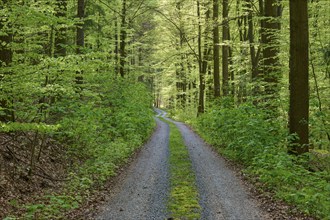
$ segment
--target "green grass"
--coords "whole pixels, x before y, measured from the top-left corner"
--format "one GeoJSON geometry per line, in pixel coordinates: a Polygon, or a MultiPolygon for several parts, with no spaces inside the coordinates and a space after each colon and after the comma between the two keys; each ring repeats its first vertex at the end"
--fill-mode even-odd
{"type": "Polygon", "coordinates": [[[166,121],[170,127],[170,141],[169,145],[170,151],[170,156],[169,160],[170,164],[170,186],[171,184],[170,197],[168,203],[168,209],[170,213],[172,218],[177,219],[200,219],[201,215],[201,208],[198,202],[199,195],[197,189],[195,181],[195,177],[190,160],[188,151],[185,146],[179,130],[173,123],[166,121]]]}

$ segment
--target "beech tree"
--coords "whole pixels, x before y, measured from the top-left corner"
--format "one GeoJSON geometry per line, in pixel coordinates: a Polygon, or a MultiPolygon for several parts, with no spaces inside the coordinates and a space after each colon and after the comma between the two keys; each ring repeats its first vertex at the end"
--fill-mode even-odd
{"type": "Polygon", "coordinates": [[[126,0],[122,0],[122,4],[121,19],[120,35],[120,39],[119,54],[120,54],[119,63],[120,64],[119,69],[120,76],[123,77],[125,76],[125,67],[127,52],[126,53],[126,48],[127,26],[127,14],[126,16],[127,11],[127,7],[126,0]]]}
{"type": "MultiPolygon", "coordinates": [[[[77,51],[76,49],[77,54],[83,54],[83,51],[85,43],[84,23],[85,11],[85,0],[78,0],[77,5],[77,17],[79,20],[79,24],[77,25],[76,32],[76,41],[77,51]]],[[[78,84],[82,84],[83,82],[83,71],[81,70],[79,71],[77,71],[76,82],[78,84]]]]}
{"type": "Polygon", "coordinates": [[[272,108],[273,111],[276,106],[275,103],[278,96],[279,90],[278,86],[280,78],[280,65],[278,55],[279,51],[279,47],[277,39],[277,35],[280,27],[278,21],[279,15],[280,17],[278,2],[277,0],[265,0],[263,6],[264,15],[265,17],[262,24],[262,34],[263,64],[262,75],[265,82],[265,100],[267,103],[268,108],[272,108]]]}
{"type": "MultiPolygon", "coordinates": [[[[0,77],[0,83],[2,83],[1,81],[5,79],[3,78],[9,77],[10,71],[7,70],[10,66],[12,62],[12,58],[13,54],[11,47],[12,39],[13,36],[10,22],[8,21],[8,17],[5,17],[0,19],[0,31],[2,32],[0,35],[0,70],[1,68],[0,77]]],[[[8,96],[0,95],[0,108],[2,108],[3,112],[0,116],[0,121],[5,122],[10,121],[14,121],[14,112],[9,108],[12,108],[10,101],[12,97],[8,96]]],[[[6,9],[8,14],[10,8],[10,2],[6,0],[4,0],[0,6],[0,9],[6,9]]],[[[2,94],[8,93],[10,91],[6,91],[1,85],[0,90],[2,94]]]]}
{"type": "Polygon", "coordinates": [[[67,0],[56,0],[56,9],[55,7],[56,15],[59,19],[58,26],[59,26],[56,31],[55,40],[55,49],[54,53],[55,57],[64,56],[66,55],[66,50],[65,46],[67,41],[66,30],[66,28],[61,26],[64,24],[60,20],[65,18],[67,11],[67,0]]]}
{"type": "Polygon", "coordinates": [[[222,74],[223,86],[222,84],[223,92],[223,96],[227,96],[229,92],[229,44],[229,18],[228,19],[229,11],[229,4],[228,0],[223,0],[222,9],[223,22],[222,27],[222,39],[223,43],[222,50],[222,74]]]}
{"type": "MultiPolygon", "coordinates": [[[[204,113],[205,109],[205,90],[206,86],[205,83],[206,83],[205,79],[208,66],[210,60],[211,46],[209,43],[208,39],[210,30],[208,26],[207,25],[203,33],[202,29],[202,25],[201,20],[202,16],[201,11],[201,5],[200,0],[197,0],[197,6],[198,28],[198,55],[199,77],[199,89],[198,110],[198,114],[204,113]],[[204,34],[204,39],[203,37],[204,34]]],[[[205,15],[205,23],[208,24],[210,17],[210,7],[209,9],[210,2],[206,0],[205,7],[206,8],[205,15]]]]}
{"type": "Polygon", "coordinates": [[[220,97],[220,53],[219,26],[219,0],[213,0],[213,61],[214,67],[213,65],[214,91],[214,97],[220,97]]]}
{"type": "Polygon", "coordinates": [[[309,39],[308,16],[308,5],[307,1],[294,0],[290,0],[290,72],[289,76],[290,90],[289,126],[290,134],[294,135],[291,139],[289,149],[289,153],[300,154],[308,152],[309,146],[309,128],[308,130],[309,122],[309,39]]]}

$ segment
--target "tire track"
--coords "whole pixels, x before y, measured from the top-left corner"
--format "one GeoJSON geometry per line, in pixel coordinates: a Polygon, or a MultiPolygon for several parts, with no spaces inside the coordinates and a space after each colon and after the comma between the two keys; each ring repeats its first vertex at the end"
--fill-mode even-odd
{"type": "Polygon", "coordinates": [[[235,176],[234,172],[227,167],[225,161],[216,155],[204,141],[184,124],[182,123],[173,121],[177,126],[181,132],[185,143],[189,151],[196,177],[197,184],[200,195],[200,204],[202,207],[202,219],[227,220],[246,220],[269,219],[271,218],[256,205],[259,204],[250,197],[240,179],[235,176]]]}
{"type": "MultiPolygon", "coordinates": [[[[132,219],[143,220],[162,220],[168,217],[167,205],[170,187],[169,170],[169,126],[164,122],[156,118],[157,128],[155,132],[148,143],[144,146],[135,162],[130,165],[127,171],[121,175],[110,196],[109,202],[102,213],[95,219],[104,220],[128,220],[132,219]]],[[[215,153],[211,149],[200,137],[191,130],[185,124],[166,118],[166,112],[158,109],[155,109],[159,116],[174,123],[180,131],[188,151],[196,178],[196,182],[199,193],[199,203],[202,208],[201,220],[258,220],[271,219],[269,215],[261,210],[258,206],[258,202],[254,200],[250,197],[241,181],[230,168],[227,167],[225,161],[215,153]]]]}
{"type": "Polygon", "coordinates": [[[166,219],[167,213],[166,207],[169,190],[168,158],[169,156],[168,144],[169,136],[169,126],[165,123],[156,118],[157,128],[148,143],[142,149],[136,161],[131,164],[126,172],[121,176],[119,181],[114,187],[108,203],[103,211],[96,219],[103,220],[120,220],[157,219],[161,220],[166,219]]]}

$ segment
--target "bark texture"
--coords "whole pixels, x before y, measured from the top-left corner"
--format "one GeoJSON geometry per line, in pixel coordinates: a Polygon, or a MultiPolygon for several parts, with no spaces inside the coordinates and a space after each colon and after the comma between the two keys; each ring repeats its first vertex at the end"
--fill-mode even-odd
{"type": "Polygon", "coordinates": [[[307,0],[290,0],[290,74],[289,74],[290,90],[289,125],[290,134],[296,134],[299,139],[292,140],[289,149],[289,153],[300,154],[308,152],[309,147],[309,131],[308,127],[309,115],[309,85],[308,81],[309,77],[308,64],[309,58],[308,45],[309,41],[308,26],[308,15],[307,0]]]}

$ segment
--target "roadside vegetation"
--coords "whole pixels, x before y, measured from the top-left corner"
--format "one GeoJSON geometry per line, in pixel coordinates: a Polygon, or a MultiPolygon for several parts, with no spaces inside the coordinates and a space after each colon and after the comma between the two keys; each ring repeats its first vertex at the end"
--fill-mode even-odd
{"type": "Polygon", "coordinates": [[[152,132],[155,124],[151,107],[151,96],[146,86],[142,83],[130,82],[119,79],[115,80],[94,77],[93,86],[89,87],[86,86],[81,94],[73,92],[51,107],[47,115],[52,116],[52,129],[35,126],[33,132],[29,129],[25,137],[19,123],[2,124],[2,130],[11,130],[11,136],[2,134],[1,138],[9,140],[9,146],[14,155],[9,155],[4,159],[8,162],[3,169],[8,169],[6,175],[2,175],[7,184],[1,185],[4,192],[1,196],[8,196],[6,200],[1,203],[2,210],[1,217],[8,219],[59,219],[64,218],[67,211],[77,208],[96,190],[102,187],[107,180],[116,175],[117,171],[147,139],[152,132]],[[16,154],[21,147],[13,140],[16,136],[28,144],[29,138],[36,138],[35,151],[40,153],[40,157],[30,158],[20,154],[16,154]],[[27,199],[21,198],[19,192],[24,186],[36,191],[26,192],[27,199]],[[99,86],[98,80],[107,83],[107,87],[99,86]],[[35,159],[33,166],[29,166],[28,159],[35,159]],[[47,161],[48,156],[55,161],[47,161]],[[61,174],[57,176],[53,169],[61,174]],[[39,139],[45,139],[44,144],[39,139]],[[44,164],[45,160],[50,164],[44,164]],[[44,184],[40,187],[40,182],[44,184]]]}
{"type": "Polygon", "coordinates": [[[271,192],[274,197],[296,207],[305,214],[316,217],[320,219],[329,219],[330,213],[330,156],[329,151],[316,149],[299,156],[291,155],[287,153],[287,146],[290,138],[295,138],[287,135],[287,129],[284,125],[285,119],[280,117],[276,120],[272,119],[261,109],[256,108],[253,104],[246,103],[236,108],[231,99],[223,99],[220,104],[218,103],[212,107],[202,116],[197,118],[192,115],[183,114],[179,112],[177,116],[172,112],[172,116],[178,119],[185,120],[192,125],[197,132],[222,155],[244,166],[243,173],[259,188],[261,193],[266,192],[271,192]]]}
{"type": "Polygon", "coordinates": [[[125,0],[114,3],[109,1],[61,0],[29,1],[21,0],[0,0],[0,185],[0,219],[66,219],[67,212],[80,206],[110,178],[114,176],[118,170],[143,143],[150,135],[155,125],[153,118],[152,103],[151,80],[147,75],[151,72],[149,63],[153,41],[153,36],[149,34],[155,25],[153,13],[144,9],[155,4],[153,0],[140,2],[125,0]]]}

